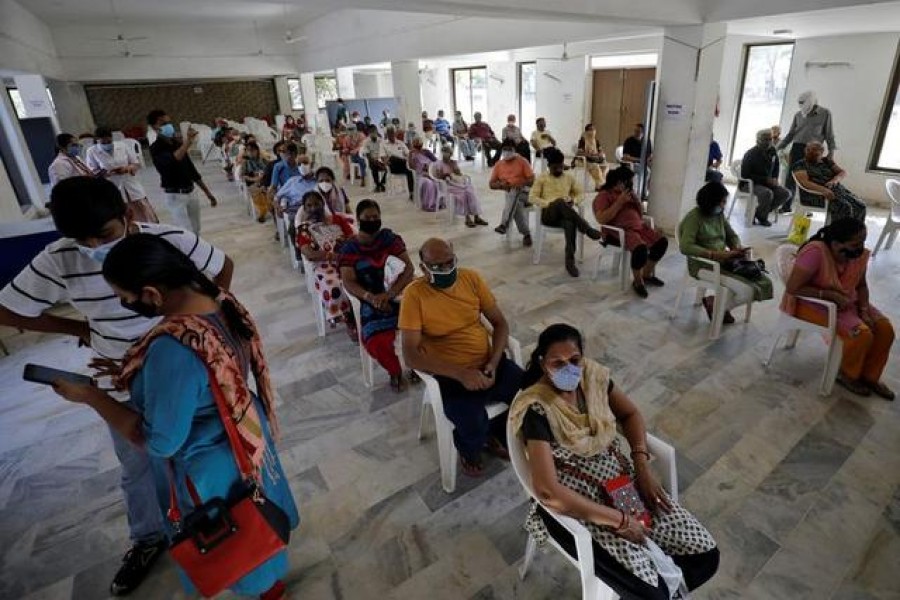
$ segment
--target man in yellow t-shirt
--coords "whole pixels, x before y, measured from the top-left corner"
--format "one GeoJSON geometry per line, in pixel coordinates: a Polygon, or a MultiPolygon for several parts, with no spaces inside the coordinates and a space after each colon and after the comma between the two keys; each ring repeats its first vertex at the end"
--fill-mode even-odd
{"type": "Polygon", "coordinates": [[[496,402],[511,403],[520,387],[523,370],[504,354],[509,334],[509,326],[494,297],[481,276],[474,270],[457,267],[457,260],[451,245],[446,241],[432,238],[426,241],[420,250],[420,267],[425,276],[414,281],[404,290],[399,319],[404,359],[408,367],[433,374],[440,386],[445,414],[454,425],[454,441],[459,453],[464,472],[471,476],[481,475],[484,468],[480,452],[484,449],[508,459],[505,447],[506,412],[489,421],[485,408],[487,404],[496,402]],[[494,328],[492,333],[481,322],[482,314],[494,328]]]}
{"type": "Polygon", "coordinates": [[[594,240],[600,240],[601,232],[589,225],[573,206],[582,204],[584,191],[571,173],[565,173],[564,156],[560,150],[551,147],[544,150],[544,158],[547,164],[547,170],[537,178],[529,193],[529,201],[541,209],[541,222],[544,226],[562,228],[565,234],[565,268],[572,277],[579,277],[579,271],[575,263],[576,236],[578,231],[594,240]]]}

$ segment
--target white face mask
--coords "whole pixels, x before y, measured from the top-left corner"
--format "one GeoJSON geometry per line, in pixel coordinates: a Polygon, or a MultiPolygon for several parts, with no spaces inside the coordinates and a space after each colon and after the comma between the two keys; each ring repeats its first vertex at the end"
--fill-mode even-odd
{"type": "Polygon", "coordinates": [[[501,154],[501,158],[504,160],[510,160],[516,156],[516,154],[514,151],[504,150],[501,154]]]}
{"type": "Polygon", "coordinates": [[[333,188],[333,184],[330,182],[324,181],[317,184],[320,191],[326,194],[330,193],[333,188]]]}
{"type": "Polygon", "coordinates": [[[78,250],[85,256],[90,259],[101,264],[103,263],[106,257],[115,245],[125,238],[125,233],[120,238],[99,246],[92,247],[77,245],[78,250]]]}
{"type": "Polygon", "coordinates": [[[306,177],[309,173],[309,169],[308,165],[301,163],[298,168],[300,175],[306,177]]]}

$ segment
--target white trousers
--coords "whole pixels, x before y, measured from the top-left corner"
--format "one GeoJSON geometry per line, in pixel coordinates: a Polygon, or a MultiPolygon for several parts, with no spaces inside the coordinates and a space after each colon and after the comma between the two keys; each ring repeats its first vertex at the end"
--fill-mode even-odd
{"type": "Polygon", "coordinates": [[[185,194],[179,194],[165,193],[165,202],[171,216],[171,224],[199,235],[201,225],[199,200],[196,188],[189,193],[185,194]]]}

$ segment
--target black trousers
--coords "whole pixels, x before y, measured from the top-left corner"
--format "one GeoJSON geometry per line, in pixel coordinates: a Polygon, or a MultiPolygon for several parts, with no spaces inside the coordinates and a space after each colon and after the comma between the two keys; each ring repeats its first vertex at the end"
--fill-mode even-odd
{"type": "Polygon", "coordinates": [[[369,167],[372,173],[374,183],[376,187],[383,187],[385,184],[387,174],[387,170],[376,161],[370,158],[368,160],[369,167]]]}
{"type": "Polygon", "coordinates": [[[398,157],[389,157],[388,166],[392,174],[402,174],[406,176],[408,189],[409,193],[412,194],[414,185],[413,174],[409,168],[406,160],[398,157]]]}
{"type": "Polygon", "coordinates": [[[641,269],[646,265],[648,261],[658,262],[664,255],[668,247],[668,238],[662,237],[649,247],[645,243],[638,246],[632,251],[631,264],[632,271],[641,269]]]}
{"type": "Polygon", "coordinates": [[[541,211],[541,223],[546,226],[562,228],[565,233],[565,257],[567,262],[574,260],[576,247],[576,237],[578,232],[587,233],[592,230],[591,226],[586,222],[576,210],[562,199],[557,199],[541,211]]]}
{"type": "Polygon", "coordinates": [[[807,144],[794,142],[791,146],[789,156],[788,164],[787,168],[788,172],[785,178],[785,187],[792,195],[784,205],[784,209],[790,209],[792,205],[793,200],[796,195],[796,185],[792,175],[792,168],[794,164],[804,158],[806,145],[807,144]]]}
{"type": "MultiPolygon", "coordinates": [[[[611,588],[623,600],[669,600],[670,594],[665,582],[660,576],[657,587],[652,587],[632,573],[594,541],[592,545],[593,551],[595,574],[611,588]]],[[[720,557],[718,547],[704,553],[692,555],[671,555],[672,559],[681,570],[688,590],[694,590],[713,577],[718,569],[720,557]]],[[[539,505],[538,512],[546,527],[550,536],[572,557],[576,557],[575,538],[539,505]]]]}

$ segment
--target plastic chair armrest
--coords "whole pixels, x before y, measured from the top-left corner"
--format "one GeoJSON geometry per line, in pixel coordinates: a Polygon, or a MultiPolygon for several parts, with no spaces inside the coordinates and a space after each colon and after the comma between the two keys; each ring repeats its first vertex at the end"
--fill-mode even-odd
{"type": "Polygon", "coordinates": [[[836,327],[837,305],[833,302],[814,297],[804,296],[796,296],[805,301],[822,306],[828,310],[828,329],[833,335],[836,331],[836,327]]]}
{"type": "Polygon", "coordinates": [[[659,467],[664,476],[663,485],[667,490],[672,498],[677,501],[679,493],[677,479],[677,465],[675,449],[671,445],[648,433],[647,436],[648,450],[655,459],[659,463],[659,467]]]}

